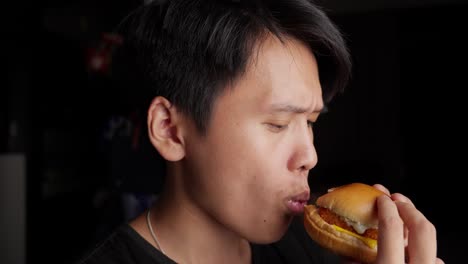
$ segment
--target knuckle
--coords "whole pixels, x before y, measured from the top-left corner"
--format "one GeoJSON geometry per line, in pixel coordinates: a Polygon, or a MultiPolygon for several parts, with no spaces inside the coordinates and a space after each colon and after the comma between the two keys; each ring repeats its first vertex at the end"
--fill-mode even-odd
{"type": "Polygon", "coordinates": [[[379,224],[380,225],[384,228],[389,229],[401,228],[402,230],[403,224],[402,218],[391,216],[383,219],[382,220],[379,224]]]}
{"type": "Polygon", "coordinates": [[[413,228],[411,229],[416,230],[419,232],[424,232],[435,236],[436,232],[436,228],[435,227],[432,223],[425,219],[421,219],[421,220],[415,222],[413,228]]]}

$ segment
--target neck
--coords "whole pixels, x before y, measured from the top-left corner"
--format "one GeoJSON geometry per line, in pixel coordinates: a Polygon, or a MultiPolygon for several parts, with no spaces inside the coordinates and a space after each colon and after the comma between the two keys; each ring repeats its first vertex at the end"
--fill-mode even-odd
{"type": "Polygon", "coordinates": [[[182,188],[174,188],[181,183],[176,183],[177,176],[171,175],[166,183],[165,190],[160,197],[152,209],[151,216],[151,222],[158,241],[165,254],[178,263],[251,263],[251,255],[250,246],[247,240],[239,236],[218,222],[189,198],[184,191],[177,191],[182,188]]]}

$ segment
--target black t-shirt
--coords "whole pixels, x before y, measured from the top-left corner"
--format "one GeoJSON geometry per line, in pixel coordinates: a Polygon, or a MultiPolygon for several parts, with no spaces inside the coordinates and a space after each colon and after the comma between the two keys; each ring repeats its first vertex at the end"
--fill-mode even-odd
{"type": "MultiPolygon", "coordinates": [[[[156,249],[127,224],[124,224],[117,229],[106,239],[95,248],[84,256],[77,264],[135,264],[139,263],[152,264],[174,264],[175,262],[156,249]]],[[[339,258],[315,244],[308,236],[300,221],[294,221],[283,238],[278,242],[266,245],[251,244],[252,252],[252,264],[258,264],[313,263],[311,264],[334,263],[340,263],[339,258]]]]}

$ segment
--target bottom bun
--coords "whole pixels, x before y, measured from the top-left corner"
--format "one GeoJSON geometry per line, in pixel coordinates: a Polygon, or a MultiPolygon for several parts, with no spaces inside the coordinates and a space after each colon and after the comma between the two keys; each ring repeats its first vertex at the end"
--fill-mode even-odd
{"type": "Polygon", "coordinates": [[[372,248],[363,243],[361,240],[344,232],[337,231],[334,227],[323,220],[318,213],[318,208],[313,205],[308,205],[305,207],[304,218],[304,225],[307,232],[312,239],[324,248],[326,248],[339,255],[344,256],[363,263],[371,263],[375,262],[377,255],[377,247],[372,248]]]}

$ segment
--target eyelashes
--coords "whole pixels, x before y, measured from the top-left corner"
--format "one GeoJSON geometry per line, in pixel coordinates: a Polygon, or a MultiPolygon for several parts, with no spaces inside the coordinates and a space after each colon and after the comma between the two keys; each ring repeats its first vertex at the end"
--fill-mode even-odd
{"type": "MultiPolygon", "coordinates": [[[[273,123],[266,123],[267,127],[271,130],[275,132],[280,132],[288,128],[289,124],[273,123]]],[[[307,120],[307,126],[311,128],[313,127],[314,123],[314,121],[307,120]]]]}
{"type": "Polygon", "coordinates": [[[284,124],[284,125],[282,124],[270,123],[265,124],[267,125],[269,129],[275,132],[279,132],[285,130],[288,126],[288,124],[284,124]]]}

